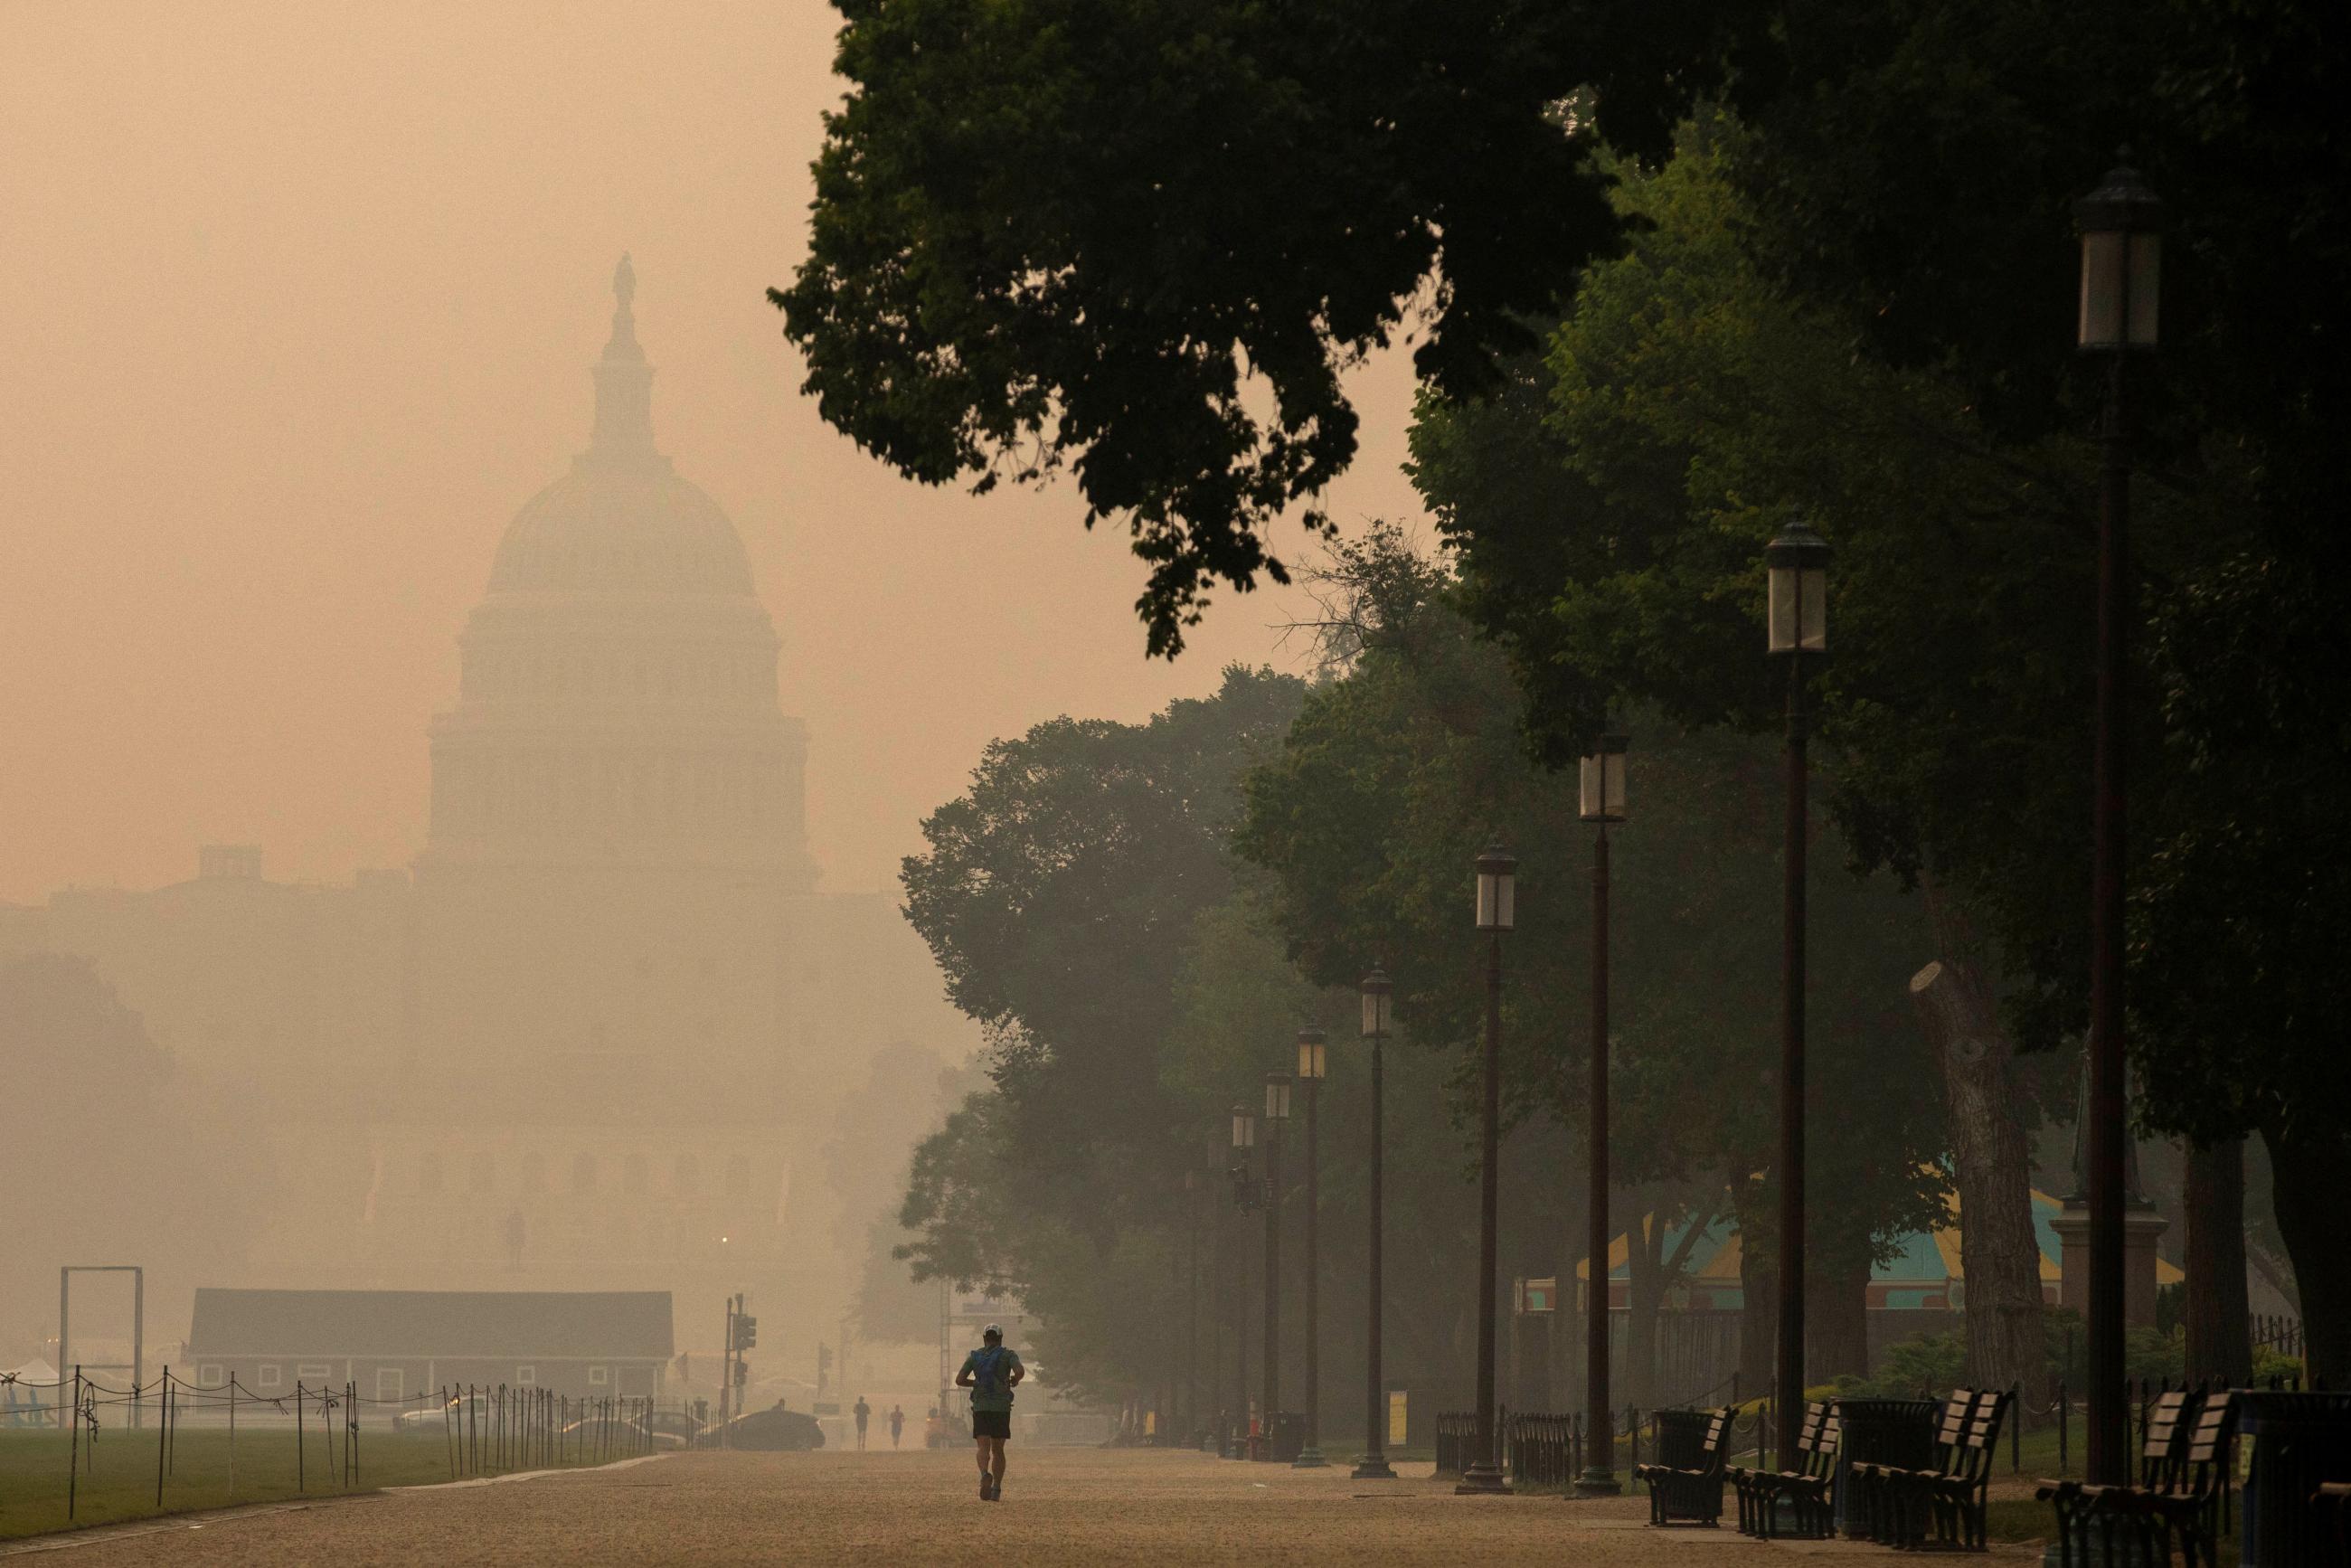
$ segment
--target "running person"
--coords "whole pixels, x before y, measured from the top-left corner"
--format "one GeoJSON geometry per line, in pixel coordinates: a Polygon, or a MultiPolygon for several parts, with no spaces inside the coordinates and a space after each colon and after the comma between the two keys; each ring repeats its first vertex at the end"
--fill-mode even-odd
{"type": "Polygon", "coordinates": [[[893,1448],[899,1448],[902,1431],[906,1418],[902,1406],[895,1404],[888,1416],[888,1423],[893,1448]]]}
{"type": "Polygon", "coordinates": [[[866,1447],[866,1437],[871,1408],[864,1397],[861,1394],[853,1408],[857,1449],[862,1452],[866,1447]]]}
{"type": "Polygon", "coordinates": [[[980,1496],[983,1500],[1000,1500],[1014,1389],[1025,1376],[1025,1367],[1017,1353],[1002,1344],[1002,1329],[991,1323],[983,1331],[983,1346],[969,1353],[956,1379],[956,1385],[971,1388],[972,1427],[980,1474],[980,1496]]]}

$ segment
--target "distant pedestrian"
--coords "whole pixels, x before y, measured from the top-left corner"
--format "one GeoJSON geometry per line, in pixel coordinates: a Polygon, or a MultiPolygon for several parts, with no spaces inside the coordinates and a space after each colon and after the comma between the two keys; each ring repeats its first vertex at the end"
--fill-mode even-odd
{"type": "Polygon", "coordinates": [[[1002,1343],[1002,1329],[991,1323],[983,1332],[983,1346],[969,1353],[956,1379],[956,1385],[971,1388],[972,1426],[980,1472],[980,1496],[983,1500],[1000,1500],[1014,1389],[1025,1376],[1025,1367],[1016,1353],[1002,1343]]]}
{"type": "Polygon", "coordinates": [[[900,1448],[901,1434],[906,1419],[904,1413],[900,1406],[893,1403],[893,1406],[888,1417],[888,1421],[893,1449],[900,1448]]]}
{"type": "Polygon", "coordinates": [[[853,1407],[853,1413],[858,1451],[863,1451],[866,1447],[866,1439],[871,1406],[861,1394],[853,1407]]]}

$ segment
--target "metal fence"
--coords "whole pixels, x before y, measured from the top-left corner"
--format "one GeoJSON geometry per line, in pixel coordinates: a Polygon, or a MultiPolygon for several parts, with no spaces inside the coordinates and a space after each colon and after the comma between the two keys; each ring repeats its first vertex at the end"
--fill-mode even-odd
{"type": "MultiPolygon", "coordinates": [[[[239,1489],[237,1439],[247,1437],[247,1481],[252,1483],[253,1440],[265,1434],[291,1434],[295,1495],[362,1489],[370,1443],[392,1431],[439,1441],[450,1480],[519,1470],[592,1466],[654,1451],[654,1402],[643,1397],[582,1398],[538,1388],[469,1385],[392,1401],[360,1397],[352,1382],[313,1385],[298,1381],[290,1392],[256,1393],[235,1379],[209,1385],[179,1378],[166,1366],[154,1380],[113,1385],[77,1368],[48,1384],[5,1378],[0,1419],[53,1432],[67,1521],[78,1520],[84,1481],[96,1476],[103,1442],[110,1483],[120,1481],[124,1450],[153,1458],[155,1508],[162,1511],[183,1429],[225,1434],[226,1478],[224,1496],[184,1507],[235,1500],[239,1489]],[[383,1428],[375,1439],[365,1436],[370,1419],[383,1428]]],[[[281,1475],[261,1482],[259,1490],[277,1492],[288,1479],[281,1475]]],[[[282,1458],[282,1445],[271,1443],[272,1458],[282,1458]]]]}
{"type": "Polygon", "coordinates": [[[2302,1357],[2305,1353],[2303,1322],[2295,1317],[2269,1314],[2256,1314],[2251,1319],[2252,1345],[2257,1356],[2263,1351],[2284,1356],[2302,1357]]]}

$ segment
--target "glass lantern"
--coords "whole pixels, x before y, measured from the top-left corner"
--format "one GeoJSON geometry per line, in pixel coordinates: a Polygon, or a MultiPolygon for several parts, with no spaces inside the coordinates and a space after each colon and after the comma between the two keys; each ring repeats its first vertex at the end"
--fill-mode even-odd
{"type": "Polygon", "coordinates": [[[1316,1082],[1326,1077],[1326,1032],[1320,1028],[1309,1027],[1300,1030],[1297,1039],[1298,1061],[1297,1077],[1301,1082],[1316,1082]]]}
{"type": "Polygon", "coordinates": [[[1362,1009],[1360,1032],[1364,1039],[1383,1038],[1389,1030],[1392,985],[1382,968],[1376,967],[1359,984],[1362,1009]]]}
{"type": "Polygon", "coordinates": [[[2158,342],[2164,204],[2137,172],[2125,163],[2108,172],[2099,187],[2074,203],[2074,214],[2082,245],[2077,344],[2082,350],[2152,350],[2158,342]]]}
{"type": "Polygon", "coordinates": [[[1245,1105],[1236,1104],[1232,1110],[1232,1146],[1237,1150],[1248,1150],[1253,1148],[1256,1141],[1256,1126],[1255,1118],[1245,1105]]]}
{"type": "Polygon", "coordinates": [[[1625,819],[1625,766],[1629,737],[1621,732],[1602,733],[1593,752],[1582,758],[1580,768],[1580,815],[1584,821],[1606,823],[1623,822],[1625,819]]]}
{"type": "Polygon", "coordinates": [[[1290,1074],[1284,1072],[1270,1072],[1265,1077],[1265,1115],[1269,1123],[1278,1124],[1289,1120],[1293,1080],[1290,1074]]]}
{"type": "Polygon", "coordinates": [[[1792,522],[1767,546],[1765,554],[1768,585],[1768,649],[1773,655],[1825,652],[1825,604],[1829,544],[1801,520],[1792,522]]]}
{"type": "Polygon", "coordinates": [[[1491,842],[1476,861],[1476,925],[1479,930],[1505,931],[1514,928],[1514,886],[1516,860],[1498,841],[1491,842]]]}

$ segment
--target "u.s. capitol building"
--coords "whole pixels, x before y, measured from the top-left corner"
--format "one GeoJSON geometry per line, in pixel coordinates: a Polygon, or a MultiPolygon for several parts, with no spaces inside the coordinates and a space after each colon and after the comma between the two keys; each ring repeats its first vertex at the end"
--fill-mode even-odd
{"type": "Polygon", "coordinates": [[[650,408],[653,371],[634,334],[632,271],[622,260],[588,447],[513,518],[462,636],[460,689],[430,726],[432,786],[428,844],[408,870],[364,872],[340,886],[272,883],[256,846],[207,846],[193,880],[150,892],[77,888],[0,915],[0,956],[41,949],[87,955],[166,1048],[237,1092],[280,1136],[282,1210],[266,1216],[256,1283],[482,1289],[674,1289],[687,1334],[734,1289],[805,1290],[810,1270],[832,1271],[820,1160],[833,1101],[884,1047],[905,1040],[959,1056],[972,1041],[890,895],[821,894],[805,825],[806,728],[778,702],[778,640],[731,520],[657,450],[650,408]]]}

